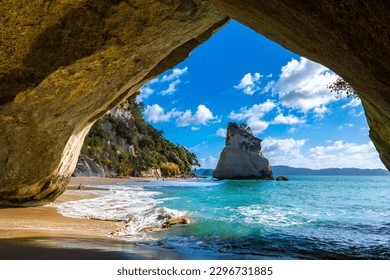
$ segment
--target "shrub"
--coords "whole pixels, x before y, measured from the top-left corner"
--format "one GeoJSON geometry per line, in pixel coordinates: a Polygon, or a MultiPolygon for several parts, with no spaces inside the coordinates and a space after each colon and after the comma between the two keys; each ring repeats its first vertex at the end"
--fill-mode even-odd
{"type": "Polygon", "coordinates": [[[178,175],[180,175],[180,170],[179,166],[173,163],[169,162],[161,164],[160,168],[161,170],[162,176],[166,177],[170,177],[178,175]]]}

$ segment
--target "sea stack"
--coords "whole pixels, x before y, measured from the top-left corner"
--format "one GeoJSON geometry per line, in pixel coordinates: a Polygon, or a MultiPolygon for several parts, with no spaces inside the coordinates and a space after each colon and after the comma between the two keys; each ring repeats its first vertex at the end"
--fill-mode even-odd
{"type": "Polygon", "coordinates": [[[250,179],[273,180],[272,170],[268,160],[263,155],[261,151],[261,142],[262,140],[254,136],[250,128],[245,124],[238,124],[230,122],[227,131],[225,148],[223,150],[221,154],[216,168],[212,177],[219,179],[250,179]]]}

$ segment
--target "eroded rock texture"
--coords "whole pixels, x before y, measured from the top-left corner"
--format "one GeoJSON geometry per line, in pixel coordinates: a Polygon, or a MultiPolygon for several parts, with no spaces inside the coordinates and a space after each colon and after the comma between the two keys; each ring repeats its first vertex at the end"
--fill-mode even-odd
{"type": "Polygon", "coordinates": [[[130,1],[110,0],[3,0],[0,6],[0,155],[0,203],[41,203],[52,201],[63,192],[74,169],[84,137],[95,120],[135,91],[150,78],[172,67],[187,57],[190,51],[207,39],[229,19],[216,10],[209,1],[185,0],[162,1],[152,0],[134,0],[130,1]]]}
{"type": "Polygon", "coordinates": [[[225,149],[221,152],[217,166],[212,177],[219,179],[261,179],[266,180],[273,179],[272,171],[268,160],[263,155],[261,151],[261,139],[255,137],[249,127],[241,126],[234,123],[229,123],[227,130],[225,149]]]}
{"type": "Polygon", "coordinates": [[[213,0],[214,4],[228,15],[290,50],[325,65],[336,72],[352,85],[361,98],[365,111],[370,129],[370,137],[375,145],[385,166],[390,170],[390,50],[390,2],[385,0],[369,1],[350,0],[346,1],[329,0],[317,1],[291,0],[260,1],[256,0],[213,0]]]}
{"type": "Polygon", "coordinates": [[[262,1],[254,0],[214,0],[210,1],[189,0],[1,0],[0,10],[0,201],[19,203],[52,201],[64,191],[67,180],[74,168],[82,141],[92,122],[137,89],[150,78],[173,66],[185,58],[191,50],[211,36],[213,32],[228,20],[223,14],[227,14],[289,49],[329,67],[346,79],[358,92],[363,102],[370,128],[370,136],[376,146],[385,165],[390,169],[390,100],[389,87],[390,41],[389,37],[390,2],[385,0],[369,1],[350,0],[346,1],[327,0],[321,1],[287,0],[262,1]]]}

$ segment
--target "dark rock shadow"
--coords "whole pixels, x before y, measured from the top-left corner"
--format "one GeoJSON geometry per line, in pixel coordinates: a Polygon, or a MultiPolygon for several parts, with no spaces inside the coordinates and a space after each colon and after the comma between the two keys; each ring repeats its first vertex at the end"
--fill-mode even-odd
{"type": "Polygon", "coordinates": [[[1,106],[13,101],[17,93],[36,86],[46,77],[60,67],[67,66],[82,58],[87,57],[103,47],[106,41],[111,38],[110,31],[105,29],[105,24],[104,20],[110,10],[110,7],[117,5],[123,1],[113,0],[107,0],[95,1],[91,0],[81,7],[73,8],[60,19],[58,23],[42,31],[33,43],[29,53],[23,58],[23,67],[18,69],[13,69],[7,73],[0,75],[0,106],[1,106]]]}

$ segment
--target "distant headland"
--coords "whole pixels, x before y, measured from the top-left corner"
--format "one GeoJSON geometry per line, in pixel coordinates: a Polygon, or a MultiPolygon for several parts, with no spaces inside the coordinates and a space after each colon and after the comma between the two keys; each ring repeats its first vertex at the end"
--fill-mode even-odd
{"type": "Polygon", "coordinates": [[[338,176],[336,175],[345,176],[389,176],[390,174],[388,170],[382,169],[371,169],[349,168],[332,168],[320,169],[298,168],[281,165],[272,166],[274,174],[281,175],[319,175],[338,176]]]}
{"type": "MultiPolygon", "coordinates": [[[[283,175],[292,176],[328,176],[389,176],[390,172],[384,169],[371,169],[349,168],[334,168],[320,169],[298,168],[281,165],[276,165],[272,167],[272,171],[275,176],[283,175]]],[[[215,169],[210,169],[198,168],[191,171],[198,176],[204,177],[208,177],[212,175],[215,169]]]]}

